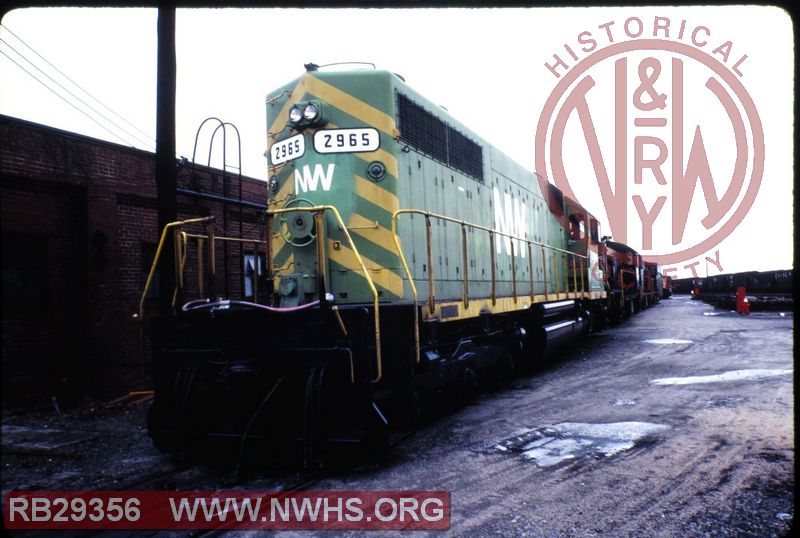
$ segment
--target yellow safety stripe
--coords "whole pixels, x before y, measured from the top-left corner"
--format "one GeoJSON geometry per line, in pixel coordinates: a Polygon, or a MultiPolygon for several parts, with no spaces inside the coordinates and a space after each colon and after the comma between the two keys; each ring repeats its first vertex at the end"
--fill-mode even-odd
{"type": "Polygon", "coordinates": [[[396,195],[376,185],[375,183],[357,175],[354,177],[354,191],[356,195],[387,211],[389,215],[393,214],[399,207],[399,202],[396,195]]]}
{"type": "Polygon", "coordinates": [[[396,127],[394,118],[380,110],[329,84],[313,76],[306,74],[300,82],[305,85],[306,90],[313,95],[352,116],[372,126],[394,138],[400,135],[396,127]]]}
{"type": "MultiPolygon", "coordinates": [[[[370,272],[370,277],[374,283],[390,292],[395,296],[402,297],[403,293],[403,278],[390,269],[384,267],[361,254],[363,260],[365,265],[370,272]]],[[[339,243],[338,248],[334,248],[334,241],[328,238],[328,251],[329,259],[334,262],[357,274],[363,275],[360,265],[357,262],[353,252],[346,245],[339,243]]]]}
{"type": "Polygon", "coordinates": [[[356,234],[390,252],[395,253],[395,248],[394,241],[391,230],[376,224],[376,221],[371,221],[359,214],[354,213],[350,217],[347,224],[348,229],[351,233],[356,234]]]}

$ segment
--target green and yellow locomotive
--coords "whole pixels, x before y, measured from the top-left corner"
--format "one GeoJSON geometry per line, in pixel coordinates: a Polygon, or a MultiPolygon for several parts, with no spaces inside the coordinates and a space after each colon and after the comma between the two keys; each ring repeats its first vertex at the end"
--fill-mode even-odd
{"type": "Polygon", "coordinates": [[[610,297],[598,220],[542,178],[528,172],[390,72],[374,70],[326,72],[309,63],[303,76],[267,95],[269,194],[262,233],[265,279],[249,299],[208,297],[186,303],[175,316],[153,318],[155,398],[149,417],[149,433],[164,450],[215,451],[226,445],[239,460],[251,458],[319,462],[338,452],[384,445],[392,432],[407,430],[430,401],[459,399],[473,391],[484,376],[533,359],[604,324],[610,297]]]}

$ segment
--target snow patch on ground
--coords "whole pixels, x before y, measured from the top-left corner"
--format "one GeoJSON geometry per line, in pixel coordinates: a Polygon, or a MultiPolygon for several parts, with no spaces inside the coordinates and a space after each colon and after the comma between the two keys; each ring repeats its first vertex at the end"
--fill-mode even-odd
{"type": "Polygon", "coordinates": [[[668,425],[645,422],[629,421],[613,423],[589,423],[567,422],[524,431],[518,430],[510,437],[495,444],[491,450],[495,452],[520,454],[525,460],[534,463],[540,467],[549,467],[565,461],[585,456],[596,457],[609,457],[634,448],[639,440],[670,429],[668,425]]]}
{"type": "Polygon", "coordinates": [[[659,386],[676,385],[711,383],[736,381],[745,380],[755,380],[791,374],[793,369],[748,369],[746,370],[740,370],[730,371],[714,375],[662,378],[651,380],[650,384],[659,386]]]}

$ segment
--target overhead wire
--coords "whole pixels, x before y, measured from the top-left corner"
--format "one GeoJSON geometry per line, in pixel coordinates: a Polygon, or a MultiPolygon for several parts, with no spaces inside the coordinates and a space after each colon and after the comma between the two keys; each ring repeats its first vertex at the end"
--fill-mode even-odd
{"type": "MultiPolygon", "coordinates": [[[[69,95],[123,133],[137,142],[146,146],[150,149],[155,149],[153,144],[132,133],[79,97],[35,64],[6,40],[0,37],[0,43],[4,44],[26,62],[69,95]]],[[[0,50],[10,61],[71,106],[89,118],[103,129],[128,145],[135,147],[129,140],[112,131],[96,118],[67,99],[44,81],[31,72],[5,52],[0,50]]],[[[20,41],[53,68],[97,102],[127,123],[130,123],[108,107],[95,98],[88,92],[79,86],[24,42],[5,25],[0,25],[7,31],[20,41]]]]}
{"type": "MultiPolygon", "coordinates": [[[[140,143],[148,144],[96,109],[79,97],[32,62],[15,48],[7,41],[0,37],[0,43],[4,44],[15,53],[48,79],[76,100],[82,104],[94,113],[133,139],[140,143]]],[[[130,140],[126,140],[118,135],[116,136],[132,146],[135,144],[130,144],[130,140]]],[[[95,118],[95,123],[100,123],[95,118]]],[[[13,62],[17,65],[21,67],[17,62],[13,62]]],[[[50,90],[56,92],[51,87],[50,90]]],[[[6,53],[5,56],[10,58],[6,53]]]]}
{"type": "Polygon", "coordinates": [[[31,46],[4,24],[0,23],[0,27],[4,28],[8,32],[49,66],[98,104],[128,125],[133,129],[145,137],[150,141],[155,142],[155,140],[147,133],[140,129],[134,124],[106,105],[53,64],[40,54],[31,46]]]}
{"type": "Polygon", "coordinates": [[[0,48],[0,53],[7,57],[9,60],[39,83],[52,92],[58,97],[81,113],[88,117],[92,121],[116,138],[128,145],[134,147],[130,142],[121,137],[119,134],[115,133],[92,116],[68,100],[49,86],[35,75],[29,71],[0,48]]]}
{"type": "MultiPolygon", "coordinates": [[[[115,127],[152,151],[156,150],[156,140],[109,107],[76,82],[38,52],[15,33],[5,24],[0,23],[0,27],[11,35],[31,51],[51,68],[94,101],[136,131],[144,136],[146,140],[130,132],[119,125],[94,108],[50,76],[32,62],[23,54],[12,46],[8,41],[0,37],[0,41],[7,46],[34,68],[56,84],[74,98],[115,127]]],[[[136,147],[132,143],[113,131],[86,112],[64,97],[42,80],[26,69],[7,54],[3,53],[14,64],[58,97],[91,120],[107,132],[131,147],[136,147]]],[[[176,152],[176,158],[185,158],[181,153],[176,152]]]]}

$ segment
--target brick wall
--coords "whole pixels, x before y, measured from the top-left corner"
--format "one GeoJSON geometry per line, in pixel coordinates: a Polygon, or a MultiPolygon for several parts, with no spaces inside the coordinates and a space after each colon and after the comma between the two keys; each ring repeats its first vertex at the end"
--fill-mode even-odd
{"type": "MultiPolygon", "coordinates": [[[[158,241],[156,196],[153,154],[0,115],[0,175],[2,179],[3,277],[2,360],[3,405],[49,402],[52,396],[71,401],[88,395],[98,397],[129,389],[149,386],[150,370],[147,334],[134,318],[146,276],[146,267],[158,241]]],[[[179,219],[209,215],[216,216],[216,236],[239,237],[240,226],[245,237],[256,238],[260,232],[258,210],[220,202],[179,194],[179,219]]],[[[178,170],[178,188],[238,199],[239,175],[188,163],[178,170]]],[[[226,264],[224,247],[217,246],[217,295],[239,297],[242,291],[241,266],[242,248],[238,243],[228,246],[226,264]]],[[[242,178],[242,200],[262,204],[266,199],[266,183],[250,178],[242,178]]],[[[187,300],[197,296],[197,259],[193,253],[187,259],[187,300]]],[[[150,299],[147,306],[154,307],[158,301],[150,299]]],[[[186,230],[201,232],[201,227],[186,230]]]]}

